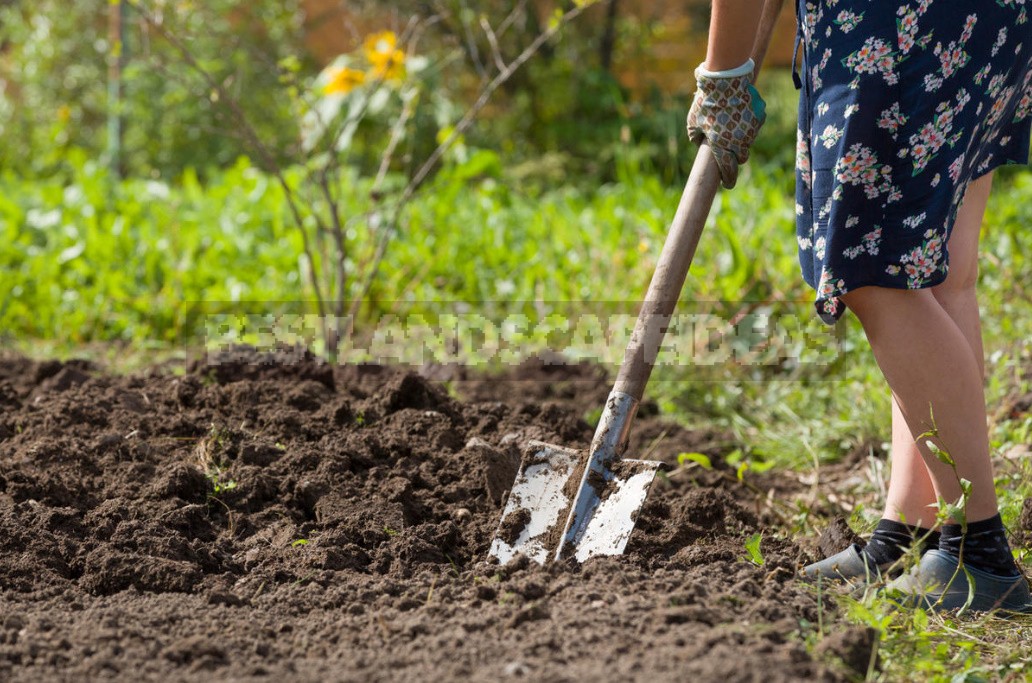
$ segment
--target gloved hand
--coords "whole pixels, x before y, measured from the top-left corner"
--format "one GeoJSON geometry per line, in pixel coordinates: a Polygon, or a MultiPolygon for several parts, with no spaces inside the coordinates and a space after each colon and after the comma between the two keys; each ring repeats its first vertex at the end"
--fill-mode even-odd
{"type": "Polygon", "coordinates": [[[739,165],[748,161],[749,150],[766,118],[765,103],[751,83],[754,67],[750,59],[744,66],[726,72],[708,73],[700,64],[695,73],[698,86],[687,121],[688,134],[691,140],[697,144],[708,142],[720,170],[722,186],[729,189],[737,183],[739,165]]]}

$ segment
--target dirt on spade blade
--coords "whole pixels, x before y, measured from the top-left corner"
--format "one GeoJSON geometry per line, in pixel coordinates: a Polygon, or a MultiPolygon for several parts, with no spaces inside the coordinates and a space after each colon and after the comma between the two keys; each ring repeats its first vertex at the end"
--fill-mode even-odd
{"type": "MultiPolygon", "coordinates": [[[[804,552],[790,542],[764,537],[762,567],[743,560],[745,540],[763,530],[734,484],[714,470],[694,477],[670,476],[655,485],[625,556],[543,568],[518,561],[502,568],[485,560],[521,444],[530,437],[566,445],[586,445],[592,429],[581,417],[600,402],[598,369],[529,362],[503,379],[455,381],[451,386],[470,400],[451,399],[442,384],[414,374],[382,367],[330,367],[307,356],[274,358],[243,350],[172,372],[167,366],[128,376],[111,375],[87,362],[36,362],[13,356],[0,358],[0,680],[427,680],[697,680],[752,681],[847,680],[847,672],[827,658],[813,659],[802,636],[818,619],[817,596],[792,578],[804,552]]],[[[668,434],[650,456],[672,460],[678,451],[706,451],[720,468],[721,435],[694,432],[645,415],[636,430],[635,455],[668,434]]]]}

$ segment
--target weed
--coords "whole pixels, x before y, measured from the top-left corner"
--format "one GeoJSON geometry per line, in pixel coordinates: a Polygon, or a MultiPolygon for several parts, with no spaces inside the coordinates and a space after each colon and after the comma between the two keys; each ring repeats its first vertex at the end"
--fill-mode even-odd
{"type": "MultiPolygon", "coordinates": [[[[949,467],[956,479],[962,494],[957,501],[951,503],[939,496],[938,503],[937,524],[959,523],[962,535],[967,533],[967,517],[966,508],[972,492],[972,483],[968,480],[961,477],[958,473],[955,460],[947,450],[936,443],[932,440],[940,437],[939,429],[935,421],[934,412],[931,405],[929,405],[931,428],[917,437],[919,441],[923,439],[930,452],[941,462],[949,467]]],[[[961,610],[962,614],[975,598],[975,583],[964,562],[964,543],[960,545],[958,569],[948,583],[952,582],[962,571],[965,576],[969,589],[967,601],[961,610]]]]}
{"type": "Polygon", "coordinates": [[[424,604],[429,605],[431,601],[438,577],[435,575],[432,580],[428,592],[427,597],[424,604]]]}
{"type": "Polygon", "coordinates": [[[213,495],[217,496],[231,490],[235,489],[238,485],[236,481],[230,480],[221,480],[222,472],[219,470],[213,470],[207,474],[207,475],[213,486],[213,495]]]}
{"type": "Polygon", "coordinates": [[[219,505],[226,511],[230,535],[235,534],[236,519],[232,509],[223,499],[223,495],[237,488],[238,484],[235,480],[226,478],[224,456],[226,448],[231,441],[229,433],[224,429],[213,423],[207,436],[199,441],[193,452],[199,466],[211,484],[212,489],[207,495],[208,501],[219,505]]]}
{"type": "Polygon", "coordinates": [[[694,463],[704,469],[709,470],[713,468],[711,460],[706,454],[692,452],[692,453],[687,452],[685,453],[680,453],[677,457],[678,464],[682,466],[686,465],[686,463],[694,463]]]}
{"type": "Polygon", "coordinates": [[[314,571],[297,578],[293,583],[294,586],[300,586],[306,583],[314,578],[316,574],[314,571]]]}
{"type": "Polygon", "coordinates": [[[461,578],[461,573],[457,564],[450,554],[446,553],[443,553],[448,560],[451,566],[452,571],[457,578],[461,578]]]}
{"type": "Polygon", "coordinates": [[[747,554],[744,559],[748,560],[757,566],[762,566],[766,563],[761,550],[762,533],[755,533],[746,542],[744,546],[747,554]]]}

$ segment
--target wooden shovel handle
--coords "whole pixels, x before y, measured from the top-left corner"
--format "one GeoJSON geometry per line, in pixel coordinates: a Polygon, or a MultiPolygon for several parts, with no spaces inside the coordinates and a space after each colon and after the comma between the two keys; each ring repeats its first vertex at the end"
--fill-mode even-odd
{"type": "MultiPolygon", "coordinates": [[[[637,400],[641,399],[653,367],[660,346],[681,291],[720,183],[719,169],[707,146],[703,145],[696,157],[630,340],[613,390],[628,394],[637,400]]],[[[766,54],[784,0],[766,0],[753,51],[753,59],[758,73],[766,54]]]]}

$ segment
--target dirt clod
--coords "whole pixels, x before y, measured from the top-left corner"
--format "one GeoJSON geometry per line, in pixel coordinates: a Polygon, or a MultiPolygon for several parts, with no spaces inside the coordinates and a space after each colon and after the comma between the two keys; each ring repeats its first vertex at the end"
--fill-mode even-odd
{"type": "Polygon", "coordinates": [[[512,486],[518,471],[520,462],[519,450],[510,442],[506,447],[496,448],[482,438],[474,437],[467,442],[465,449],[473,461],[478,463],[483,471],[485,489],[492,502],[496,504],[500,504],[512,486]]]}
{"type": "MultiPolygon", "coordinates": [[[[871,658],[878,639],[877,633],[872,627],[862,628],[858,627],[832,631],[817,645],[817,652],[821,654],[831,654],[840,659],[853,672],[862,676],[866,676],[872,664],[871,658]]],[[[875,668],[878,662],[874,662],[875,668]]]]}
{"type": "Polygon", "coordinates": [[[1019,524],[1024,531],[1032,533],[1032,498],[1026,498],[1023,502],[1022,510],[1020,515],[1019,524]]]}
{"type": "Polygon", "coordinates": [[[843,518],[839,517],[834,519],[830,525],[822,533],[818,541],[818,548],[822,558],[829,557],[847,548],[854,543],[862,547],[866,546],[866,542],[849,527],[848,522],[843,518]]]}
{"type": "Polygon", "coordinates": [[[510,545],[514,545],[530,522],[531,518],[531,512],[525,508],[520,508],[511,513],[505,518],[498,531],[498,538],[510,545]]]}

